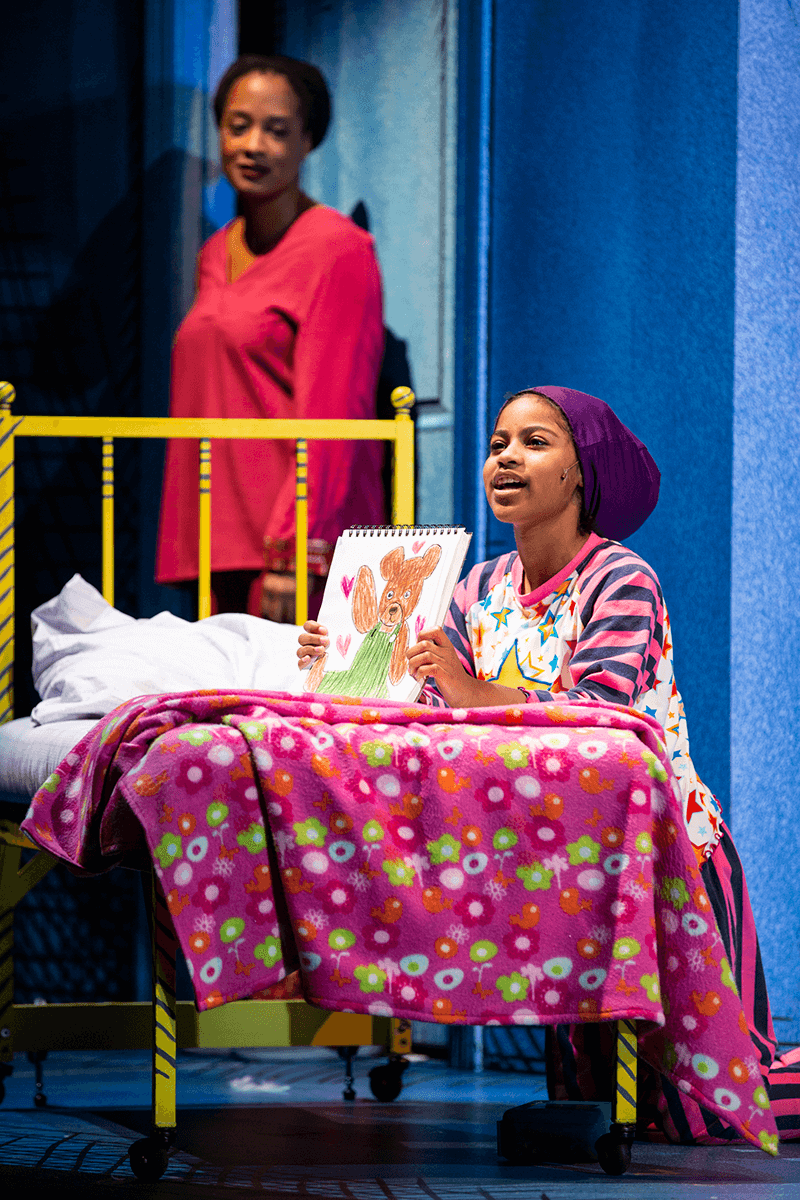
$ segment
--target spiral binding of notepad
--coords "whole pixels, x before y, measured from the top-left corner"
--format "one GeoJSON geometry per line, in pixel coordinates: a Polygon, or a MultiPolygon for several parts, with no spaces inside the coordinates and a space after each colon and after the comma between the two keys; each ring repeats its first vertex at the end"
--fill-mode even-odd
{"type": "Polygon", "coordinates": [[[344,536],[389,536],[400,532],[418,535],[431,536],[450,532],[465,531],[465,525],[423,524],[417,525],[358,525],[347,528],[344,532],[344,536]]]}

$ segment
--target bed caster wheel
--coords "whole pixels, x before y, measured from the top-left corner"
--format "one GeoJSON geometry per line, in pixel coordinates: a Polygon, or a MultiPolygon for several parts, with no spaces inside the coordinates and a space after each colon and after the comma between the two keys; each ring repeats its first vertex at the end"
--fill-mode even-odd
{"type": "Polygon", "coordinates": [[[0,1079],[0,1102],[1,1104],[5,1097],[5,1091],[6,1091],[4,1083],[0,1079]]]}
{"type": "Polygon", "coordinates": [[[34,1097],[34,1103],[35,1107],[40,1108],[45,1108],[47,1105],[47,1098],[45,1094],[37,1092],[34,1097]]]}
{"type": "Polygon", "coordinates": [[[604,1172],[609,1175],[618,1176],[624,1174],[631,1165],[631,1148],[629,1143],[620,1141],[611,1133],[606,1133],[599,1138],[595,1147],[599,1164],[604,1172]]]}
{"type": "Polygon", "coordinates": [[[407,1064],[397,1065],[391,1063],[374,1067],[369,1073],[370,1086],[373,1096],[381,1102],[389,1102],[394,1100],[400,1095],[402,1088],[402,1074],[407,1064]]]}
{"type": "Polygon", "coordinates": [[[131,1168],[134,1174],[140,1181],[150,1183],[158,1181],[164,1173],[167,1167],[169,1159],[168,1146],[161,1140],[152,1136],[141,1140],[132,1144],[129,1151],[129,1159],[131,1168]]]}

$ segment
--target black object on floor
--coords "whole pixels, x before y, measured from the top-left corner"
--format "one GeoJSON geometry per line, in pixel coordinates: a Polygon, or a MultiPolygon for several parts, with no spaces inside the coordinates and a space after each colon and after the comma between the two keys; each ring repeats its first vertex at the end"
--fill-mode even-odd
{"type": "Polygon", "coordinates": [[[498,1154],[512,1163],[539,1162],[562,1163],[582,1163],[599,1161],[596,1145],[599,1139],[608,1133],[611,1121],[611,1104],[599,1102],[545,1101],[534,1101],[507,1110],[497,1125],[498,1154]]]}

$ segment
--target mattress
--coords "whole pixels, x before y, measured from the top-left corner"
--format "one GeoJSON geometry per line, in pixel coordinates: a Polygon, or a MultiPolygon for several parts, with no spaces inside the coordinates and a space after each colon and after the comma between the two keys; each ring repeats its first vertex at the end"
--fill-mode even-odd
{"type": "Polygon", "coordinates": [[[0,799],[27,803],[41,785],[71,750],[97,722],[93,720],[72,720],[53,722],[43,725],[34,725],[30,717],[23,717],[0,726],[0,799]]]}

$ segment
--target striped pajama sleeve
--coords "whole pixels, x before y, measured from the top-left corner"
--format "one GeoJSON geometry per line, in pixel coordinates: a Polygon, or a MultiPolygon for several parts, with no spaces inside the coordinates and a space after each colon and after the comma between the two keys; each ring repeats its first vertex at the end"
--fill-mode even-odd
{"type": "Polygon", "coordinates": [[[574,686],[563,692],[534,692],[531,699],[564,702],[581,699],[594,699],[629,706],[654,685],[664,639],[663,600],[658,580],[642,561],[623,547],[615,546],[594,556],[583,578],[579,578],[581,632],[569,666],[574,686]]]}
{"type": "MultiPolygon", "coordinates": [[[[574,686],[564,691],[531,690],[529,702],[570,702],[576,700],[600,700],[630,706],[654,684],[663,645],[663,596],[656,576],[639,557],[614,542],[599,546],[581,572],[577,581],[582,631],[569,665],[574,686]]],[[[468,614],[511,569],[517,554],[511,553],[477,565],[457,586],[443,627],[467,673],[476,676],[467,623],[468,614]]],[[[427,684],[420,700],[437,707],[446,707],[434,684],[427,684]]]]}

